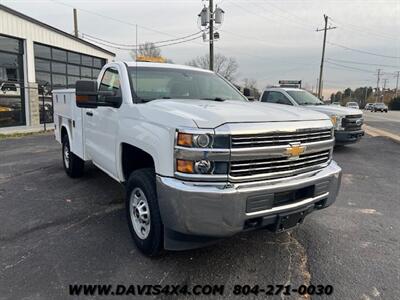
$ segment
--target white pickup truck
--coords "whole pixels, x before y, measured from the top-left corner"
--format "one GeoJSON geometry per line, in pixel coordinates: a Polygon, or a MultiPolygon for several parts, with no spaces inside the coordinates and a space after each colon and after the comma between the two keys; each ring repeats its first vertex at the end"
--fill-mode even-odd
{"type": "Polygon", "coordinates": [[[129,228],[136,246],[146,255],[155,255],[164,249],[177,250],[199,247],[246,230],[265,228],[278,232],[299,225],[308,213],[328,207],[335,201],[341,181],[341,168],[331,159],[334,140],[332,122],[326,115],[301,108],[249,102],[234,86],[215,73],[197,68],[168,64],[128,62],[113,62],[104,66],[97,81],[77,81],[75,89],[53,91],[55,137],[62,145],[63,162],[67,175],[77,178],[83,174],[84,162],[89,161],[126,187],[126,209],[129,228]]]}

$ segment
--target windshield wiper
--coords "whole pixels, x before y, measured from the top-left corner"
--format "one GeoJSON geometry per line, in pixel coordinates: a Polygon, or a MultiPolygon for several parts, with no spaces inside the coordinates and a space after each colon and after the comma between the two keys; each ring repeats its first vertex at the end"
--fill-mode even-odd
{"type": "Polygon", "coordinates": [[[221,102],[227,100],[220,97],[215,97],[213,98],[201,98],[201,100],[205,100],[220,101],[221,102]]]}

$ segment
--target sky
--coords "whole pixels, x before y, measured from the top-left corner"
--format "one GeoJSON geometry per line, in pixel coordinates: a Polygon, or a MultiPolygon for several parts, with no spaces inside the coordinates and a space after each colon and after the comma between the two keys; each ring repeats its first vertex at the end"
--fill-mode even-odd
{"type": "MultiPolygon", "coordinates": [[[[214,3],[225,11],[224,21],[218,30],[220,38],[215,44],[215,52],[237,59],[239,66],[235,81],[240,84],[244,78],[255,79],[260,90],[268,85],[275,85],[282,79],[301,80],[306,88],[315,90],[319,73],[323,40],[323,32],[317,32],[316,28],[323,28],[324,23],[323,14],[329,15],[329,25],[337,28],[327,31],[327,39],[324,69],[324,96],[328,97],[332,92],[349,87],[370,86],[377,87],[377,68],[382,69],[382,79],[386,79],[386,87],[394,88],[396,84],[395,72],[400,70],[400,0],[251,0],[214,0],[214,3]]],[[[102,1],[88,0],[84,1],[66,0],[0,0],[0,3],[67,32],[73,33],[73,20],[72,7],[78,8],[78,26],[81,33],[97,37],[110,42],[124,44],[136,44],[136,23],[138,27],[138,43],[157,41],[186,36],[199,31],[197,16],[204,5],[208,5],[208,1],[194,0],[165,0],[161,1],[115,0],[102,1]]],[[[206,54],[208,50],[208,43],[200,39],[162,48],[162,55],[182,65],[194,57],[206,54]]],[[[129,51],[103,47],[115,53],[117,60],[131,60],[129,51]]]]}

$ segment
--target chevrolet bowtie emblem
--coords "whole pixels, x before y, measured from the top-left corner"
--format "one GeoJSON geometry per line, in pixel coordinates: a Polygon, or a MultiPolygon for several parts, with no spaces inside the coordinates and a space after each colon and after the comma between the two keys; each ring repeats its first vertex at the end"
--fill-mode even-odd
{"type": "Polygon", "coordinates": [[[286,148],[286,150],[285,154],[289,156],[290,157],[298,157],[305,152],[306,147],[299,144],[294,144],[293,146],[292,144],[290,148],[286,148]]]}

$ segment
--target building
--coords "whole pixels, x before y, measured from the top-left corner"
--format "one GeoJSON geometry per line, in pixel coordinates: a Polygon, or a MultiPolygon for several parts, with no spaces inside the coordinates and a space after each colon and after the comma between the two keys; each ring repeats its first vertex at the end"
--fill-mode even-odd
{"type": "Polygon", "coordinates": [[[20,126],[29,128],[38,126],[44,122],[52,123],[52,103],[51,90],[58,88],[72,88],[80,78],[95,79],[103,65],[114,58],[115,54],[98,46],[18,12],[0,4],[0,131],[6,127],[20,126]]]}

